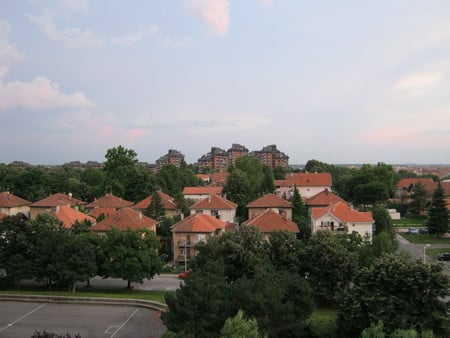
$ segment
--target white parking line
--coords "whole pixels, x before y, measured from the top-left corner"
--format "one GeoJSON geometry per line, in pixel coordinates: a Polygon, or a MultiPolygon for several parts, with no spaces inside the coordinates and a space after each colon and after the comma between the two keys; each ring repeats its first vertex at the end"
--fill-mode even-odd
{"type": "MultiPolygon", "coordinates": [[[[126,323],[136,314],[139,309],[137,308],[124,322],[120,325],[111,337],[111,338],[115,337],[115,336],[126,323]]],[[[111,328],[113,327],[110,326],[107,331],[111,328]]],[[[104,332],[107,333],[109,332],[104,332]]]]}
{"type": "Polygon", "coordinates": [[[13,322],[2,328],[0,328],[0,332],[1,332],[10,327],[14,325],[21,320],[27,317],[33,313],[34,312],[42,308],[48,304],[45,303],[32,310],[18,319],[13,322]]]}

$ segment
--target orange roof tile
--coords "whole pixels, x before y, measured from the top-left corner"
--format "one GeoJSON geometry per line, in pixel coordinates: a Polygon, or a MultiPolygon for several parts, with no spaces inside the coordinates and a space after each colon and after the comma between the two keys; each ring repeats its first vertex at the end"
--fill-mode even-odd
{"type": "Polygon", "coordinates": [[[24,206],[28,206],[32,204],[32,203],[26,200],[16,196],[8,191],[5,191],[0,193],[0,207],[7,208],[19,207],[24,206]]]}
{"type": "Polygon", "coordinates": [[[185,187],[183,191],[183,195],[210,195],[215,194],[219,195],[222,193],[223,187],[215,186],[213,187],[185,187]]]}
{"type": "Polygon", "coordinates": [[[124,231],[128,229],[135,230],[141,230],[145,229],[152,230],[156,232],[156,226],[158,222],[151,218],[144,215],[140,212],[128,207],[126,208],[122,208],[90,228],[91,231],[98,232],[105,232],[111,230],[111,228],[115,228],[124,231]]]}
{"type": "Polygon", "coordinates": [[[222,209],[220,210],[229,209],[236,209],[238,205],[230,201],[225,198],[218,195],[211,195],[207,197],[206,198],[199,201],[190,207],[190,209],[201,209],[205,210],[214,209],[222,209]]]}
{"type": "Polygon", "coordinates": [[[328,206],[334,204],[338,202],[342,202],[347,204],[347,202],[327,189],[324,190],[315,195],[310,197],[305,200],[305,204],[309,206],[328,206]]]}
{"type": "Polygon", "coordinates": [[[271,193],[268,193],[260,198],[249,203],[247,205],[248,208],[266,208],[277,207],[288,208],[292,208],[292,203],[281,198],[271,193]]]}
{"type": "Polygon", "coordinates": [[[70,207],[65,205],[61,206],[59,206],[56,211],[52,212],[52,214],[62,222],[65,228],[71,228],[77,221],[81,223],[86,220],[94,224],[96,223],[96,219],[70,207]]]}
{"type": "Polygon", "coordinates": [[[344,202],[339,202],[330,206],[318,208],[312,208],[311,214],[313,219],[317,219],[322,217],[327,214],[331,214],[339,220],[343,222],[362,222],[373,223],[374,221],[372,215],[372,213],[368,212],[360,212],[355,210],[344,202]]]}
{"type": "Polygon", "coordinates": [[[332,179],[330,173],[288,173],[285,177],[286,180],[290,180],[294,182],[294,184],[298,187],[314,186],[318,186],[331,187],[332,185],[332,179]]]}
{"type": "Polygon", "coordinates": [[[185,232],[202,233],[211,233],[217,230],[226,228],[226,223],[209,215],[203,214],[194,214],[189,216],[177,223],[172,226],[172,232],[180,232],[187,233],[185,232]]]}
{"type": "Polygon", "coordinates": [[[279,188],[284,187],[291,187],[295,185],[294,181],[293,181],[289,179],[284,179],[282,180],[274,180],[274,183],[275,187],[279,188]]]}
{"type": "Polygon", "coordinates": [[[93,208],[89,213],[89,215],[97,219],[102,213],[105,217],[105,218],[115,213],[117,209],[113,208],[93,208]]]}
{"type": "Polygon", "coordinates": [[[118,209],[127,207],[131,207],[134,203],[129,201],[127,201],[119,197],[115,196],[111,194],[106,194],[106,195],[98,199],[97,199],[90,203],[85,206],[87,208],[94,208],[98,207],[107,208],[114,208],[118,209]]]}
{"type": "Polygon", "coordinates": [[[420,183],[424,185],[428,183],[432,183],[433,182],[432,178],[404,178],[400,180],[397,185],[397,189],[403,189],[408,188],[413,185],[418,185],[416,184],[420,183]]]}
{"type": "Polygon", "coordinates": [[[292,232],[297,233],[299,232],[297,224],[292,221],[285,218],[283,216],[271,209],[267,209],[262,213],[243,223],[249,225],[258,227],[260,231],[264,233],[268,233],[280,230],[284,230],[292,232]]]}
{"type": "Polygon", "coordinates": [[[38,201],[30,205],[32,207],[53,207],[65,205],[73,206],[86,204],[86,202],[84,202],[75,198],[71,197],[70,193],[69,195],[68,195],[60,193],[56,193],[56,194],[51,195],[48,197],[38,201]]]}
{"type": "MultiPolygon", "coordinates": [[[[173,198],[169,195],[161,191],[158,192],[165,209],[168,210],[176,210],[177,208],[173,198]]],[[[152,195],[149,196],[143,200],[137,203],[133,206],[134,209],[138,209],[143,210],[148,208],[148,207],[151,203],[152,199],[152,195]]]]}
{"type": "Polygon", "coordinates": [[[229,174],[228,172],[216,172],[208,174],[208,176],[210,180],[213,184],[225,184],[229,174]]]}
{"type": "MultiPolygon", "coordinates": [[[[428,196],[432,196],[438,185],[438,182],[430,182],[425,184],[424,183],[424,187],[428,196]]],[[[444,191],[444,195],[446,196],[450,196],[450,182],[441,182],[441,185],[444,191]]]]}

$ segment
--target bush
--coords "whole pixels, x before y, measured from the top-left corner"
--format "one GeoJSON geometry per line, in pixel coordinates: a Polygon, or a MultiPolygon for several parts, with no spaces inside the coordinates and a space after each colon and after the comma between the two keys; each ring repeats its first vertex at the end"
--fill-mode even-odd
{"type": "Polygon", "coordinates": [[[48,332],[44,330],[42,333],[39,331],[35,331],[35,333],[30,337],[33,338],[76,338],[81,338],[80,334],[75,334],[75,336],[73,336],[69,333],[63,334],[57,334],[53,332],[48,332]]]}

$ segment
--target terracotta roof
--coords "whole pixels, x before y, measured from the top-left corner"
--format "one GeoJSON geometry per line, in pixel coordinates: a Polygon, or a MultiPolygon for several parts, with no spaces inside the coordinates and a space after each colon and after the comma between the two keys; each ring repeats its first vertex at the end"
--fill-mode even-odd
{"type": "Polygon", "coordinates": [[[7,208],[19,207],[24,206],[28,206],[32,204],[32,203],[26,200],[16,196],[8,191],[5,191],[0,193],[0,207],[7,208]]]}
{"type": "Polygon", "coordinates": [[[317,219],[322,217],[327,214],[331,214],[339,220],[343,222],[362,222],[373,223],[374,221],[371,212],[360,212],[355,210],[344,202],[339,202],[330,206],[319,208],[312,208],[311,214],[313,219],[317,219]]]}
{"type": "Polygon", "coordinates": [[[117,209],[113,208],[93,208],[89,213],[89,215],[97,219],[102,213],[105,217],[105,218],[115,213],[117,209]]]}
{"type": "Polygon", "coordinates": [[[185,187],[183,191],[183,195],[209,195],[216,194],[220,195],[221,194],[223,189],[222,187],[215,186],[213,187],[185,187]]]}
{"type": "Polygon", "coordinates": [[[116,228],[125,232],[128,228],[132,230],[141,230],[145,229],[152,230],[156,232],[156,226],[158,222],[152,219],[133,209],[126,207],[128,208],[122,208],[90,228],[91,231],[98,232],[105,232],[111,230],[111,228],[116,228]]]}
{"type": "Polygon", "coordinates": [[[32,207],[53,207],[65,205],[73,206],[86,204],[87,203],[77,199],[76,199],[70,196],[70,194],[68,195],[60,193],[56,193],[56,194],[51,195],[48,197],[38,201],[30,205],[32,207]]]}
{"type": "Polygon", "coordinates": [[[208,182],[210,179],[208,175],[206,174],[196,174],[196,178],[197,177],[202,180],[208,182]]]}
{"type": "Polygon", "coordinates": [[[334,204],[338,202],[342,202],[347,204],[347,202],[327,189],[324,190],[315,195],[310,197],[305,200],[305,204],[309,206],[328,206],[334,204]]]}
{"type": "Polygon", "coordinates": [[[292,208],[292,203],[281,198],[271,193],[268,193],[260,198],[251,202],[247,205],[247,207],[252,208],[268,208],[275,207],[292,208]]]}
{"type": "Polygon", "coordinates": [[[216,172],[208,174],[210,181],[214,184],[225,184],[229,174],[228,172],[216,172]]]}
{"type": "Polygon", "coordinates": [[[447,205],[447,209],[450,210],[450,198],[447,198],[446,201],[447,205]]]}
{"type": "Polygon", "coordinates": [[[402,178],[397,185],[397,189],[403,189],[408,188],[412,185],[417,185],[419,182],[424,185],[430,183],[431,183],[434,181],[430,178],[402,178]]]}
{"type": "Polygon", "coordinates": [[[182,232],[205,233],[211,233],[217,230],[226,228],[226,223],[209,215],[203,214],[194,214],[189,216],[177,223],[172,226],[172,232],[182,232]]]}
{"type": "Polygon", "coordinates": [[[111,194],[107,194],[107,195],[93,201],[85,206],[87,208],[94,208],[98,207],[107,208],[114,208],[118,209],[127,207],[131,207],[134,203],[129,201],[127,201],[119,197],[115,196],[111,194]]]}
{"type": "Polygon", "coordinates": [[[51,213],[62,222],[66,228],[71,228],[73,224],[77,221],[81,223],[86,220],[91,222],[91,224],[95,224],[96,223],[96,219],[70,207],[65,205],[61,206],[59,206],[55,212],[51,213]]]}
{"type": "Polygon", "coordinates": [[[297,187],[313,186],[317,186],[332,187],[332,179],[330,173],[288,173],[285,177],[286,180],[292,180],[297,187]]]}
{"type": "Polygon", "coordinates": [[[211,195],[207,197],[206,198],[199,201],[190,207],[190,209],[201,209],[205,210],[214,209],[236,209],[238,205],[230,201],[225,198],[218,195],[211,195]]]}
{"type": "Polygon", "coordinates": [[[279,230],[284,230],[292,232],[297,233],[299,232],[297,224],[292,221],[285,218],[280,214],[271,209],[268,209],[260,214],[243,223],[249,225],[258,227],[260,231],[264,233],[268,233],[279,230]]]}
{"type": "MultiPolygon", "coordinates": [[[[438,182],[432,182],[424,184],[424,187],[426,191],[428,196],[432,196],[438,185],[438,182]]],[[[441,185],[444,191],[444,195],[446,196],[450,196],[450,182],[441,182],[441,185]]]]}
{"type": "MultiPolygon", "coordinates": [[[[177,208],[173,198],[167,194],[161,191],[158,192],[158,193],[161,199],[162,204],[163,204],[165,209],[170,210],[176,210],[177,208]]],[[[139,209],[143,210],[148,208],[148,207],[151,203],[152,199],[152,195],[149,196],[143,200],[137,203],[132,207],[135,209],[139,209]]]]}
{"type": "Polygon", "coordinates": [[[274,180],[274,183],[275,187],[279,188],[282,187],[291,187],[295,185],[294,181],[290,180],[282,179],[284,180],[274,180]]]}

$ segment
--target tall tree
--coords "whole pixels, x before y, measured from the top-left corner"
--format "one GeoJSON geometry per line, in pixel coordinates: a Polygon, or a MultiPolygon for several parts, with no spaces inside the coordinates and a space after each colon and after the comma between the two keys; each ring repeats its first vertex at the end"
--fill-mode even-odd
{"type": "Polygon", "coordinates": [[[269,193],[273,193],[275,191],[274,178],[272,171],[266,164],[264,167],[263,165],[263,173],[264,177],[262,183],[262,187],[261,189],[263,194],[269,193]]]}
{"type": "Polygon", "coordinates": [[[160,221],[164,218],[165,214],[165,210],[164,205],[158,192],[159,191],[154,191],[152,195],[152,197],[151,202],[147,208],[144,212],[145,215],[155,220],[160,221]]]}
{"type": "Polygon", "coordinates": [[[264,175],[263,166],[259,160],[255,157],[248,156],[247,154],[236,159],[235,164],[236,169],[240,169],[246,175],[249,182],[252,193],[251,200],[252,200],[259,196],[263,195],[263,187],[264,175]]]}
{"type": "Polygon", "coordinates": [[[436,236],[440,236],[444,233],[448,231],[449,227],[449,213],[447,208],[447,204],[445,198],[444,190],[439,181],[438,185],[433,194],[428,211],[428,215],[427,224],[430,234],[436,234],[436,236]]]}
{"type": "Polygon", "coordinates": [[[137,154],[134,150],[125,148],[120,145],[119,146],[108,149],[105,155],[106,160],[103,168],[105,172],[112,176],[120,176],[123,169],[135,166],[138,163],[137,154]]]}
{"type": "Polygon", "coordinates": [[[221,338],[233,338],[237,337],[256,338],[261,338],[258,328],[258,324],[256,320],[252,318],[244,318],[244,312],[241,310],[239,310],[235,317],[229,318],[226,320],[224,325],[221,331],[221,338]]]}
{"type": "Polygon", "coordinates": [[[306,205],[305,205],[297,187],[295,185],[292,201],[292,220],[298,225],[299,229],[299,234],[300,238],[305,239],[309,239],[311,236],[311,229],[308,212],[306,205]]]}
{"type": "Polygon", "coordinates": [[[413,215],[422,216],[426,210],[427,200],[426,192],[425,188],[422,183],[419,182],[419,183],[413,186],[412,191],[411,198],[412,200],[409,207],[410,211],[413,215]]]}
{"type": "Polygon", "coordinates": [[[246,174],[242,170],[238,169],[234,169],[228,177],[225,185],[223,191],[227,199],[237,204],[238,205],[237,212],[237,216],[241,218],[241,220],[245,220],[247,216],[246,213],[246,206],[249,202],[253,200],[254,194],[249,180],[246,174]]]}

